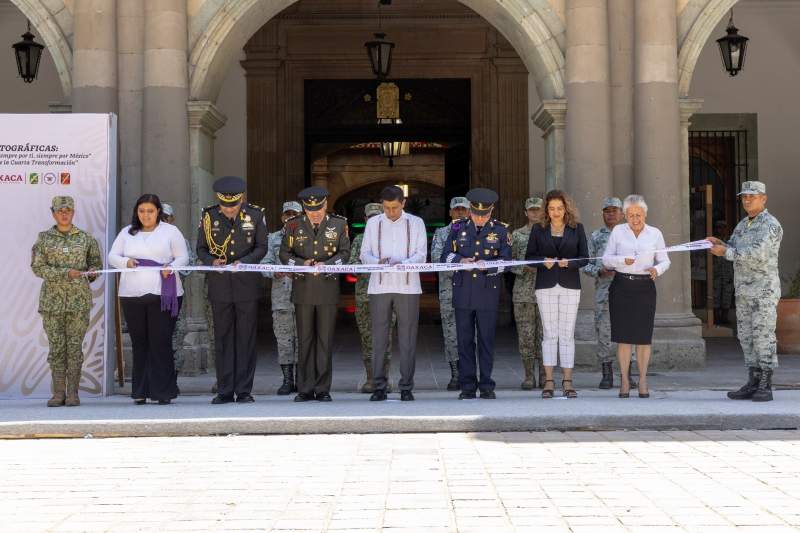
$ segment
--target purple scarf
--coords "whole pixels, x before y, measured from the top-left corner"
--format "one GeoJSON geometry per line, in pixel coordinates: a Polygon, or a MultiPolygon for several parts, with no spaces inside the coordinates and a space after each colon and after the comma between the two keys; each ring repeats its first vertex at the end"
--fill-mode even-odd
{"type": "MultiPolygon", "coordinates": [[[[177,317],[179,313],[179,307],[177,293],[177,282],[174,270],[167,278],[163,278],[159,271],[159,276],[161,280],[161,311],[169,311],[173,318],[177,317]]],[[[146,266],[150,267],[157,266],[164,266],[163,264],[147,259],[135,259],[140,266],[146,266]]]]}

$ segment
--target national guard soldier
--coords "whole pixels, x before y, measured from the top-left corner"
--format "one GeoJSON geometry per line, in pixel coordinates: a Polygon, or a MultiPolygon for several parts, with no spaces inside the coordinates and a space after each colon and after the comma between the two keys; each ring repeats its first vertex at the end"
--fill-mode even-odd
{"type": "MultiPolygon", "coordinates": [[[[213,405],[234,402],[243,403],[253,402],[252,389],[256,363],[256,332],[261,283],[261,276],[256,272],[208,272],[208,295],[211,302],[215,332],[215,345],[217,384],[217,394],[212,401],[213,405]]],[[[263,209],[245,202],[244,196],[246,184],[242,178],[227,175],[214,181],[213,189],[219,203],[203,209],[197,242],[197,256],[203,265],[216,266],[247,264],[258,264],[267,252],[268,233],[263,209]]]]}
{"type": "MultiPolygon", "coordinates": [[[[292,281],[292,274],[287,272],[264,272],[264,276],[272,279],[271,290],[271,299],[273,330],[277,343],[278,360],[283,376],[283,382],[277,391],[277,395],[287,395],[297,391],[295,380],[295,368],[298,350],[294,306],[291,301],[292,281]]],[[[268,251],[261,263],[265,264],[280,265],[279,256],[280,248],[285,232],[285,225],[279,230],[270,234],[268,241],[268,251]]],[[[288,220],[299,215],[302,211],[300,204],[294,200],[283,203],[281,220],[284,225],[288,220]]]]}
{"type": "Polygon", "coordinates": [[[73,225],[74,201],[71,196],[57,196],[52,199],[51,211],[56,224],[48,230],[40,233],[33,247],[31,268],[34,274],[44,280],[41,288],[38,310],[42,317],[43,327],[48,339],[49,347],[48,361],[52,377],[52,396],[47,403],[48,407],[80,405],[79,390],[83,360],[82,344],[89,326],[92,296],[89,284],[97,276],[90,274],[85,277],[80,274],[102,268],[102,261],[97,241],[89,234],[73,225]]]}
{"type": "MultiPolygon", "coordinates": [[[[514,313],[519,340],[519,349],[525,373],[525,378],[521,385],[521,390],[533,390],[537,385],[534,375],[534,366],[538,364],[538,388],[544,388],[545,373],[542,358],[542,337],[543,333],[541,319],[535,294],[536,272],[536,266],[526,265],[511,268],[515,276],[512,294],[514,313]]],[[[536,197],[526,199],[524,206],[528,221],[526,225],[515,230],[512,234],[512,260],[524,260],[532,227],[541,220],[543,205],[543,199],[536,197]]]]}
{"type": "MultiPolygon", "coordinates": [[[[299,349],[297,372],[297,394],[293,401],[300,402],[314,400],[326,402],[331,401],[330,389],[332,380],[332,346],[340,291],[338,274],[296,274],[293,281],[292,298],[295,308],[299,349]]],[[[327,212],[327,190],[322,187],[314,186],[302,190],[298,195],[305,213],[288,221],[280,252],[281,263],[289,265],[342,265],[349,259],[350,249],[347,221],[344,217],[327,212]]]]}
{"type": "MultiPolygon", "coordinates": [[[[369,306],[368,289],[370,274],[357,274],[357,279],[355,287],[355,300],[356,306],[355,317],[361,341],[362,358],[366,374],[366,381],[360,389],[362,393],[374,393],[372,358],[373,360],[372,341],[372,330],[369,306]]],[[[361,264],[360,255],[364,232],[353,238],[348,264],[361,264]]],[[[365,216],[366,220],[383,213],[382,203],[368,203],[365,207],[365,216]]],[[[391,357],[391,340],[393,336],[389,335],[389,343],[384,358],[384,375],[388,376],[391,357]]],[[[391,330],[394,330],[397,316],[393,314],[391,330]]],[[[387,392],[391,392],[391,386],[387,383],[387,392]]]]}
{"type": "Polygon", "coordinates": [[[747,383],[738,390],[728,393],[728,398],[738,400],[769,401],[773,400],[772,387],[773,370],[778,366],[775,331],[777,315],[777,306],[781,293],[778,266],[779,249],[783,235],[782,225],[766,209],[767,196],[765,184],[759,181],[747,181],[742,184],[741,192],[742,204],[747,216],[739,222],[727,244],[714,236],[707,239],[714,244],[710,251],[715,256],[724,257],[733,263],[738,333],[749,375],[747,383]]]}
{"type": "MultiPolygon", "coordinates": [[[[445,358],[450,367],[451,373],[451,378],[447,386],[448,391],[459,390],[458,356],[458,346],[456,330],[455,311],[452,304],[453,298],[453,273],[443,271],[438,273],[439,285],[438,289],[445,358]]],[[[453,197],[450,202],[449,214],[451,219],[451,223],[436,230],[432,239],[431,250],[431,262],[439,262],[446,245],[448,237],[451,231],[460,229],[463,220],[468,217],[470,204],[466,197],[453,197]]]]}
{"type": "Polygon", "coordinates": [[[602,377],[599,385],[599,389],[609,389],[613,387],[613,362],[616,352],[612,350],[610,317],[609,310],[609,289],[614,276],[614,271],[606,269],[603,264],[602,260],[612,229],[622,221],[622,201],[614,196],[603,199],[602,210],[604,227],[596,230],[592,233],[588,241],[588,250],[589,256],[599,258],[590,260],[588,264],[581,269],[583,273],[595,279],[595,308],[594,312],[595,328],[597,339],[597,357],[602,369],[602,377]]]}
{"type": "MultiPolygon", "coordinates": [[[[495,399],[495,383],[491,377],[493,363],[497,310],[502,284],[502,268],[479,268],[456,271],[453,276],[453,305],[455,309],[459,357],[460,399],[474,399],[478,388],[482,399],[495,399]],[[480,375],[478,380],[476,369],[476,343],[480,375]],[[477,325],[477,344],[474,336],[477,325]]],[[[497,193],[489,189],[478,188],[468,191],[467,196],[470,203],[470,218],[459,221],[459,228],[451,230],[440,262],[453,263],[475,263],[479,265],[484,260],[511,260],[511,234],[506,224],[491,218],[491,214],[498,197],[497,193]]]]}

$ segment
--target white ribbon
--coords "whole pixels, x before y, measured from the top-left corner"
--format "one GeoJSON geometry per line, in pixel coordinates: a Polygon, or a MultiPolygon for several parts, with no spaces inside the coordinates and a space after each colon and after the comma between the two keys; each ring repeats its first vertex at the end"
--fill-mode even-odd
{"type": "MultiPolygon", "coordinates": [[[[235,265],[209,266],[151,267],[142,267],[96,270],[93,274],[135,272],[153,270],[199,271],[210,272],[250,272],[330,274],[396,273],[417,272],[442,272],[477,269],[506,268],[536,264],[544,264],[546,260],[498,260],[480,261],[465,263],[415,263],[390,265],[386,264],[369,264],[325,265],[321,264],[312,266],[298,265],[248,264],[239,263],[235,265]]],[[[700,240],[655,250],[642,251],[638,253],[685,252],[698,251],[711,248],[712,244],[706,240],[700,240]]],[[[561,259],[570,262],[574,261],[603,259],[601,255],[596,257],[561,259]]]]}

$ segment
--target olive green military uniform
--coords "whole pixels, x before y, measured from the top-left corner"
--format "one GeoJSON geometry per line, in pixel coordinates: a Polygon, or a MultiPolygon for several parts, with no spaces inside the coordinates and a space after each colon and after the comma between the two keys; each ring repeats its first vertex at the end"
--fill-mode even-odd
{"type": "MultiPolygon", "coordinates": [[[[292,301],[295,305],[299,347],[297,371],[297,392],[304,397],[329,393],[332,379],[332,351],[338,301],[340,296],[339,275],[315,274],[294,274],[292,290],[292,301]]],[[[305,214],[290,218],[285,225],[286,229],[279,255],[282,264],[302,266],[308,258],[327,265],[341,265],[346,263],[350,255],[350,245],[347,222],[344,217],[327,213],[316,230],[305,214]]]]}
{"type": "Polygon", "coordinates": [[[49,230],[40,233],[32,251],[31,267],[35,275],[44,280],[41,289],[38,310],[42,317],[43,327],[49,342],[48,363],[53,374],[54,384],[65,377],[76,394],[80,380],[83,361],[82,343],[89,326],[90,311],[92,306],[92,296],[89,284],[90,279],[84,276],[70,280],[67,274],[70,269],[82,271],[103,268],[98,242],[90,234],[73,226],[69,232],[63,234],[54,226],[49,230]]]}

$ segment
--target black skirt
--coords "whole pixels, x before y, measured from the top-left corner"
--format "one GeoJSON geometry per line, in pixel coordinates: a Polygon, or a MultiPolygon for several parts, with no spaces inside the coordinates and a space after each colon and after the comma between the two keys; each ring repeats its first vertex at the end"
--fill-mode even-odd
{"type": "Polygon", "coordinates": [[[618,273],[614,278],[609,289],[609,307],[611,326],[611,342],[627,344],[650,345],[652,341],[656,303],[656,291],[655,284],[649,275],[641,276],[634,276],[618,273]]]}

